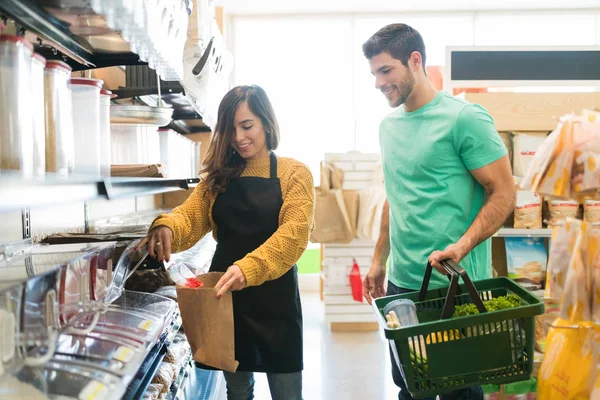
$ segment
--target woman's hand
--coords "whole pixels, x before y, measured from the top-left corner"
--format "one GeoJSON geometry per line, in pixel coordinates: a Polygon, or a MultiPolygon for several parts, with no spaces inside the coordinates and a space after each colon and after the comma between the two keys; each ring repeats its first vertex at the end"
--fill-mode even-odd
{"type": "Polygon", "coordinates": [[[231,265],[215,286],[218,291],[217,295],[217,299],[220,299],[223,294],[229,290],[233,291],[237,291],[241,290],[246,287],[246,279],[244,275],[239,266],[235,265],[231,265]]]}
{"type": "Polygon", "coordinates": [[[160,226],[151,230],[145,238],[141,241],[136,250],[138,250],[143,247],[147,242],[148,246],[148,252],[151,257],[155,257],[159,262],[170,261],[171,249],[173,238],[173,233],[170,228],[164,226],[160,226]]]}

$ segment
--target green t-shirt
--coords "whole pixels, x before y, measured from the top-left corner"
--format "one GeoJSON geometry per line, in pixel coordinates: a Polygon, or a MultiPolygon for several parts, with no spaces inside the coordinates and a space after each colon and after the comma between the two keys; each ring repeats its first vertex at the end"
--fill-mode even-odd
{"type": "MultiPolygon", "coordinates": [[[[397,286],[410,289],[420,289],[429,255],[436,250],[443,250],[460,239],[468,229],[486,200],[484,188],[473,178],[470,171],[487,165],[503,157],[508,152],[494,126],[493,119],[483,107],[462,100],[440,91],[430,103],[412,112],[406,112],[402,106],[384,118],[380,126],[380,141],[386,192],[390,208],[390,236],[391,254],[389,262],[389,280],[397,286]]],[[[489,239],[475,248],[460,262],[473,281],[491,277],[491,243],[489,239]]],[[[429,288],[448,286],[448,279],[434,270],[429,288]]]]}

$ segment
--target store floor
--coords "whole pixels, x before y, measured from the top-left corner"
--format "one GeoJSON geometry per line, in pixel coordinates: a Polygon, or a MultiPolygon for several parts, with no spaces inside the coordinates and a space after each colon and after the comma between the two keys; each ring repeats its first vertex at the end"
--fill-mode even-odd
{"type": "MultiPolygon", "coordinates": [[[[397,390],[392,381],[387,346],[378,332],[356,333],[332,333],[325,323],[323,305],[317,293],[302,293],[304,319],[305,367],[303,377],[303,400],[360,400],[364,399],[385,400],[397,398],[397,390]]],[[[271,400],[268,384],[265,374],[256,374],[255,400],[271,400]]],[[[219,400],[225,400],[224,393],[219,400]]]]}

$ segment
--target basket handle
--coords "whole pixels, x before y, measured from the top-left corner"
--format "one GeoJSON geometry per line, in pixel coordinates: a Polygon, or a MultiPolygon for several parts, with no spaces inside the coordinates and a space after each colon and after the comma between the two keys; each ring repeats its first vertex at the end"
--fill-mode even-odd
{"type": "MultiPolygon", "coordinates": [[[[463,280],[473,302],[476,306],[479,312],[483,313],[487,311],[473,284],[464,268],[449,259],[439,262],[447,273],[450,283],[443,308],[442,312],[441,319],[446,319],[450,318],[454,311],[455,307],[454,300],[457,294],[460,294],[460,288],[458,284],[459,276],[463,280]]],[[[419,301],[424,301],[425,299],[431,276],[433,268],[429,261],[426,268],[424,279],[419,294],[419,301]]]]}

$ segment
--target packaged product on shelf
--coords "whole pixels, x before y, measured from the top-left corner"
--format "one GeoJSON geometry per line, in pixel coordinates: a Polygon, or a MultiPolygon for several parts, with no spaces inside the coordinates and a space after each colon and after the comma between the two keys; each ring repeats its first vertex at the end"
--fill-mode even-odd
{"type": "Polygon", "coordinates": [[[578,241],[581,241],[582,221],[568,218],[554,229],[552,236],[548,263],[546,285],[544,296],[546,298],[560,301],[563,295],[567,274],[571,260],[575,255],[575,248],[579,246],[578,241]]]}
{"type": "Polygon", "coordinates": [[[530,290],[540,290],[543,286],[547,260],[547,252],[543,238],[507,237],[505,241],[508,273],[508,277],[514,280],[530,290]]]}
{"type": "Polygon", "coordinates": [[[191,349],[187,341],[182,341],[177,343],[173,343],[170,345],[164,358],[164,361],[175,365],[181,367],[186,360],[187,356],[191,353],[191,349]]]}
{"type": "Polygon", "coordinates": [[[579,222],[580,228],[572,249],[562,295],[560,316],[553,324],[549,332],[545,358],[539,371],[539,398],[543,400],[574,399],[590,399],[598,372],[598,336],[600,328],[592,322],[592,306],[595,297],[590,277],[600,249],[598,239],[587,222],[579,222]]]}
{"type": "Polygon", "coordinates": [[[154,384],[150,384],[146,390],[143,395],[142,400],[155,400],[159,399],[159,397],[163,390],[164,385],[160,384],[152,383],[154,384]]]}
{"type": "Polygon", "coordinates": [[[163,385],[161,393],[165,393],[169,391],[174,379],[175,374],[177,373],[175,365],[168,363],[163,362],[160,365],[151,383],[155,383],[163,385]]]}
{"type": "MultiPolygon", "coordinates": [[[[531,190],[532,192],[536,192],[543,176],[550,164],[551,160],[554,156],[556,148],[558,145],[561,132],[560,126],[548,135],[544,141],[539,147],[532,159],[524,176],[520,183],[520,188],[531,190]]],[[[515,175],[517,174],[513,171],[515,175]]]]}
{"type": "Polygon", "coordinates": [[[567,218],[577,218],[579,209],[579,204],[577,201],[569,200],[549,200],[548,202],[550,217],[549,225],[555,225],[567,218]]]}
{"type": "Polygon", "coordinates": [[[545,313],[536,317],[535,334],[535,349],[541,353],[545,353],[546,343],[550,328],[554,322],[559,316],[560,307],[557,301],[550,299],[544,299],[545,307],[545,313]]]}
{"type": "Polygon", "coordinates": [[[600,200],[586,200],[583,205],[584,207],[584,220],[589,223],[594,224],[600,223],[600,200]]]}
{"type": "Polygon", "coordinates": [[[539,195],[528,190],[517,190],[516,206],[514,214],[514,228],[519,229],[542,229],[542,200],[539,195]]]}
{"type": "Polygon", "coordinates": [[[600,121],[588,122],[584,116],[583,120],[577,120],[575,125],[576,139],[576,144],[574,152],[574,170],[572,179],[575,192],[584,194],[588,194],[596,198],[600,187],[600,121]]]}
{"type": "Polygon", "coordinates": [[[559,134],[557,139],[557,143],[549,159],[548,167],[544,170],[538,186],[535,191],[540,194],[551,198],[564,199],[568,199],[571,194],[571,175],[573,164],[573,139],[574,123],[572,119],[567,119],[559,125],[559,134]]]}
{"type": "Polygon", "coordinates": [[[514,152],[513,157],[513,173],[517,176],[523,177],[528,169],[529,165],[532,161],[536,153],[548,135],[548,132],[514,132],[513,143],[513,148],[514,152]]]}

